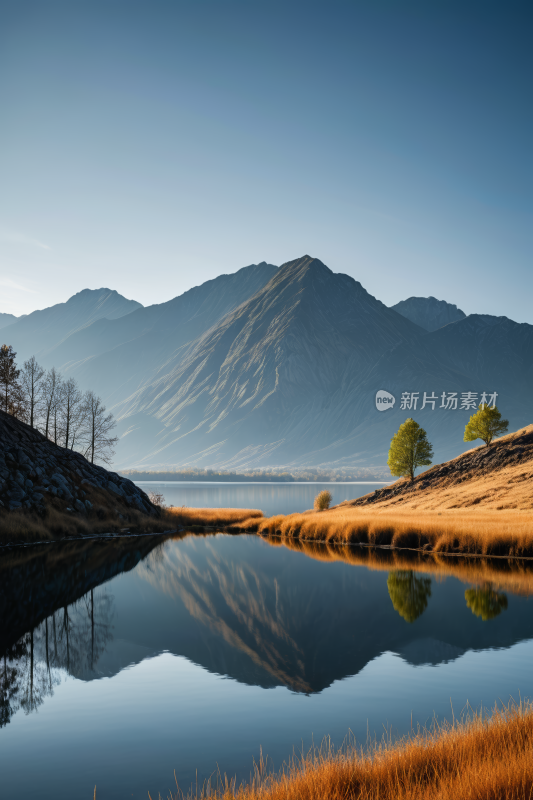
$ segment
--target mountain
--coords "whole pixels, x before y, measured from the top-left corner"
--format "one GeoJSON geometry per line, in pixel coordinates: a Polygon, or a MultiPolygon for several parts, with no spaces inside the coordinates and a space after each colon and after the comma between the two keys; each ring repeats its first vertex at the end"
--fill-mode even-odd
{"type": "Polygon", "coordinates": [[[531,423],[531,408],[530,399],[533,395],[533,325],[515,323],[507,318],[484,315],[470,315],[464,319],[427,334],[414,344],[404,341],[385,353],[361,381],[354,377],[345,389],[344,396],[333,399],[342,415],[350,407],[357,422],[345,440],[331,443],[317,455],[323,463],[338,463],[349,453],[366,453],[366,463],[384,463],[391,438],[405,419],[411,416],[425,428],[435,451],[434,463],[453,458],[473,446],[463,442],[464,428],[485,392],[489,402],[491,394],[496,393],[496,403],[514,431],[531,423]],[[395,397],[395,404],[386,412],[378,412],[375,403],[376,391],[384,389],[395,397]],[[442,392],[446,393],[445,407],[450,394],[456,393],[457,407],[442,408],[442,392]],[[471,408],[461,408],[463,396],[472,393],[471,408]],[[428,402],[423,409],[424,393],[435,396],[434,406],[428,402]],[[408,393],[410,402],[403,407],[402,397],[408,393]]]}
{"type": "Polygon", "coordinates": [[[6,313],[0,313],[0,329],[1,329],[11,324],[17,320],[17,317],[14,315],[6,313]]]}
{"type": "Polygon", "coordinates": [[[431,296],[427,298],[419,297],[411,297],[392,306],[393,309],[416,324],[428,331],[434,331],[451,323],[464,319],[467,316],[457,306],[435,298],[431,296]]]}
{"type": "Polygon", "coordinates": [[[354,278],[333,272],[318,259],[305,256],[278,267],[262,262],[204,283],[163,304],[139,308],[117,319],[102,318],[83,325],[46,349],[42,341],[51,339],[46,328],[20,337],[33,315],[4,329],[20,359],[35,352],[45,367],[55,366],[99,394],[118,419],[116,468],[164,469],[191,466],[239,471],[251,467],[385,468],[390,439],[407,416],[412,416],[425,427],[435,450],[435,462],[452,458],[469,448],[463,441],[464,426],[484,395],[497,394],[497,404],[513,430],[531,423],[530,399],[533,395],[533,326],[490,315],[469,315],[429,332],[373,297],[354,278]],[[394,403],[379,407],[375,396],[381,389],[394,398],[394,403]],[[423,407],[424,393],[434,399],[423,407]],[[455,392],[457,408],[447,399],[455,392]]]}
{"type": "Polygon", "coordinates": [[[76,294],[66,302],[38,311],[17,319],[11,324],[4,328],[3,338],[16,349],[20,363],[34,354],[45,365],[52,366],[46,363],[46,354],[69,336],[94,322],[103,318],[114,320],[122,317],[143,306],[139,302],[127,299],[113,290],[102,288],[97,290],[86,289],[76,294]]]}
{"type": "MultiPolygon", "coordinates": [[[[47,367],[54,365],[64,373],[74,375],[83,387],[90,387],[103,396],[109,405],[123,400],[150,381],[157,371],[183,350],[188,343],[195,339],[265,285],[277,271],[277,266],[263,263],[241,269],[233,274],[220,276],[188,291],[166,303],[138,308],[131,313],[118,319],[103,318],[77,331],[40,356],[40,361],[47,367]]],[[[16,350],[18,343],[15,338],[12,344],[16,350]]]]}
{"type": "Polygon", "coordinates": [[[262,289],[164,364],[152,381],[116,407],[124,440],[121,444],[121,463],[206,463],[243,468],[255,464],[286,463],[300,457],[315,464],[313,452],[348,434],[355,421],[349,411],[340,418],[333,397],[341,395],[353,375],[360,380],[382,355],[400,341],[415,343],[425,335],[423,331],[367,293],[359,283],[347,275],[335,274],[319,260],[307,256],[284,264],[262,289]]]}

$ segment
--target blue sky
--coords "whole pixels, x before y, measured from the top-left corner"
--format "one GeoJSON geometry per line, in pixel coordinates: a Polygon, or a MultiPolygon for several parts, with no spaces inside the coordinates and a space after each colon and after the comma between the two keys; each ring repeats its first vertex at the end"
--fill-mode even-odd
{"type": "Polygon", "coordinates": [[[484,1],[382,2],[243,2],[134,2],[24,2],[0,2],[0,311],[21,314],[62,301],[83,288],[110,287],[145,304],[162,302],[209,278],[263,260],[279,264],[309,252],[335,271],[349,273],[388,305],[412,295],[431,295],[456,303],[467,313],[492,313],[533,324],[533,201],[532,4],[484,1]]]}

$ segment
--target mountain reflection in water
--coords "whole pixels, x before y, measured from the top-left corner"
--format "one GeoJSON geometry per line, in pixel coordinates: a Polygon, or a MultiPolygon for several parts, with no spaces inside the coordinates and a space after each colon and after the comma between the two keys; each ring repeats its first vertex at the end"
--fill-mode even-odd
{"type": "Polygon", "coordinates": [[[412,664],[437,664],[457,657],[468,650],[508,646],[533,634],[533,624],[528,605],[517,597],[510,613],[500,616],[508,607],[507,595],[487,581],[466,590],[455,581],[435,583],[435,577],[408,569],[390,569],[384,585],[383,574],[363,568],[339,571],[314,559],[285,554],[256,537],[228,537],[220,535],[162,542],[161,536],[54,546],[4,555],[0,567],[4,585],[0,609],[2,621],[1,724],[5,725],[16,710],[34,711],[61,681],[61,670],[84,681],[115,674],[131,664],[165,651],[183,656],[211,672],[261,687],[285,686],[295,692],[315,693],[360,670],[383,652],[397,652],[412,664]]]}
{"type": "Polygon", "coordinates": [[[530,613],[533,573],[525,562],[499,560],[495,563],[414,554],[244,536],[184,534],[178,537],[145,537],[61,543],[0,552],[0,744],[3,796],[29,800],[35,795],[35,775],[39,775],[39,796],[46,800],[63,800],[96,795],[107,798],[167,796],[175,773],[183,789],[217,771],[246,780],[261,746],[270,766],[279,768],[295,748],[307,748],[327,735],[339,746],[350,729],[359,742],[386,729],[402,734],[413,725],[450,714],[450,698],[459,713],[468,699],[474,706],[532,694],[533,617],[530,613]]]}

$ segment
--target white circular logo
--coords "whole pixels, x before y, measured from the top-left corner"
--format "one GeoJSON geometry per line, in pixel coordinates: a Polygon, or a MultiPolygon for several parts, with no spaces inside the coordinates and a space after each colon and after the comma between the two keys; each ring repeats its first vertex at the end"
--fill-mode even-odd
{"type": "Polygon", "coordinates": [[[376,394],[375,403],[378,411],[386,411],[393,408],[395,401],[395,397],[387,391],[383,390],[379,390],[376,394]]]}

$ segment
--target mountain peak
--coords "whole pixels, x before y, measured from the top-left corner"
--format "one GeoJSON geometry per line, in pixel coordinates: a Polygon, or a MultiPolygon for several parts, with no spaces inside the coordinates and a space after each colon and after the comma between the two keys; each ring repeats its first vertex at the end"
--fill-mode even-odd
{"type": "Polygon", "coordinates": [[[465,319],[466,316],[463,311],[455,305],[442,300],[439,300],[432,296],[426,297],[415,297],[413,296],[392,306],[391,308],[406,318],[418,325],[422,328],[430,332],[434,331],[451,323],[465,319]]]}

